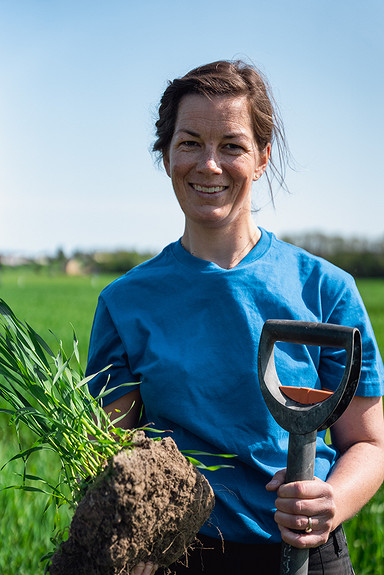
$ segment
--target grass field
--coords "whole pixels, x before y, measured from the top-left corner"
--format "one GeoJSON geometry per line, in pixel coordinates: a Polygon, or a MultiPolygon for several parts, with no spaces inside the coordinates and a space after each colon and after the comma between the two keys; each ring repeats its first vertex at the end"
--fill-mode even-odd
{"type": "MultiPolygon", "coordinates": [[[[89,336],[98,295],[102,288],[113,280],[114,276],[70,277],[61,275],[35,274],[25,270],[9,270],[0,275],[0,297],[6,301],[18,316],[26,321],[56,349],[55,340],[50,330],[63,341],[65,349],[70,350],[72,346],[72,333],[74,328],[80,343],[80,356],[85,367],[89,336]]],[[[0,575],[36,575],[44,571],[38,559],[50,548],[51,529],[55,518],[52,508],[43,517],[42,512],[46,496],[13,490],[0,492],[0,575]]],[[[384,489],[351,521],[345,526],[356,575],[382,575],[384,570],[384,489]]],[[[357,283],[369,312],[382,355],[384,355],[384,280],[362,280],[357,283]]],[[[17,450],[16,441],[12,431],[7,426],[7,417],[0,413],[0,467],[17,450]]],[[[40,455],[31,462],[30,472],[37,474],[39,468],[51,469],[54,477],[55,461],[50,457],[40,455]]],[[[13,475],[15,471],[21,472],[20,466],[12,465],[0,472],[0,487],[18,482],[18,478],[13,475]]],[[[56,521],[68,522],[69,515],[56,517],[56,521]]]]}
{"type": "Polygon", "coordinates": [[[71,349],[73,328],[79,340],[81,357],[85,366],[89,337],[98,296],[103,287],[112,281],[117,276],[91,276],[71,277],[63,275],[50,275],[46,273],[35,274],[27,270],[11,270],[4,272],[0,275],[0,297],[5,300],[17,315],[28,323],[49,342],[54,342],[54,338],[50,332],[61,338],[66,349],[71,349]]]}
{"type": "MultiPolygon", "coordinates": [[[[50,343],[54,351],[58,347],[55,338],[50,331],[63,341],[64,348],[68,351],[72,349],[73,328],[79,340],[79,353],[85,367],[90,332],[98,295],[102,288],[113,280],[114,276],[70,277],[62,275],[35,274],[27,270],[10,270],[0,275],[0,297],[6,301],[17,315],[29,324],[50,343]]],[[[41,515],[47,499],[44,495],[13,490],[0,493],[0,574],[5,575],[36,575],[44,570],[38,559],[51,549],[50,538],[55,520],[64,524],[69,522],[69,514],[65,512],[56,518],[52,507],[46,514],[41,515]]],[[[18,450],[13,430],[7,428],[8,417],[0,413],[0,467],[18,450]]],[[[30,473],[38,475],[39,468],[52,469],[52,476],[55,477],[55,461],[50,454],[44,452],[31,461],[30,473]]],[[[14,472],[21,472],[22,465],[13,465],[4,469],[0,474],[0,486],[19,483],[19,478],[14,476],[14,472]]]]}

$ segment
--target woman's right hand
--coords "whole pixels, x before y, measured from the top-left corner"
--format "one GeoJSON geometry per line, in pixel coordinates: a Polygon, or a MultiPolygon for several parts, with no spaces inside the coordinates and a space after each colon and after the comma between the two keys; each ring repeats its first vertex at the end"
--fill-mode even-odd
{"type": "Polygon", "coordinates": [[[144,563],[145,562],[140,562],[132,571],[132,575],[154,575],[157,569],[158,569],[158,565],[154,565],[154,564],[150,562],[144,563]]]}

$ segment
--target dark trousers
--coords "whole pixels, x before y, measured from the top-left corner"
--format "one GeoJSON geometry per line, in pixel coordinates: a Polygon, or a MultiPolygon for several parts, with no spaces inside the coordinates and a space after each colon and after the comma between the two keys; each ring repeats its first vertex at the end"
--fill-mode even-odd
{"type": "MultiPolygon", "coordinates": [[[[184,557],[181,561],[170,566],[171,573],[178,575],[243,575],[248,572],[254,575],[279,575],[281,544],[272,544],[252,545],[229,542],[224,542],[204,536],[198,535],[202,545],[188,552],[188,557],[184,557]]],[[[317,548],[309,550],[309,575],[353,575],[354,573],[350,559],[344,531],[341,526],[331,534],[327,543],[317,548]]],[[[158,570],[157,575],[165,575],[167,571],[158,570]]]]}

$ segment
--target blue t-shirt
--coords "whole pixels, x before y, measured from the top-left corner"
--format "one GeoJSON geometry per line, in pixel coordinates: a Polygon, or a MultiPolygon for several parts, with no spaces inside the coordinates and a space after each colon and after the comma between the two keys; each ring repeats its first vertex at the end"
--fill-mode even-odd
{"type": "MultiPolygon", "coordinates": [[[[263,229],[261,238],[255,247],[235,268],[228,270],[193,256],[183,248],[179,241],[169,245],[156,257],[133,269],[104,289],[100,296],[91,337],[87,374],[95,373],[112,363],[112,367],[90,381],[90,391],[97,396],[109,377],[108,388],[116,388],[108,397],[107,404],[133,389],[119,386],[124,383],[139,382],[146,418],[156,429],[169,430],[180,450],[193,449],[210,453],[225,453],[238,455],[235,459],[227,460],[201,456],[205,464],[229,463],[235,467],[205,473],[215,492],[216,504],[210,519],[200,531],[205,534],[243,543],[280,542],[280,533],[273,518],[275,494],[266,492],[265,486],[276,471],[286,466],[288,434],[277,425],[264,404],[258,381],[257,358],[260,333],[266,319],[288,319],[339,324],[359,328],[363,344],[363,362],[358,394],[362,396],[379,396],[383,394],[384,370],[371,325],[352,277],[324,260],[279,240],[263,229]]],[[[338,386],[344,370],[342,350],[284,343],[275,346],[276,369],[283,384],[333,389],[338,386]]],[[[323,433],[318,433],[315,474],[325,480],[338,455],[334,447],[326,445],[323,433]]]]}

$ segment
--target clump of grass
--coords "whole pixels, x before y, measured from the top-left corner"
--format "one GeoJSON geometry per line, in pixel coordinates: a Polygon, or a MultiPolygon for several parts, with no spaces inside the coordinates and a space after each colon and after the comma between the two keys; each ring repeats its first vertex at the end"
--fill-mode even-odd
{"type": "Polygon", "coordinates": [[[32,453],[44,449],[52,450],[59,456],[61,464],[60,480],[57,486],[47,484],[42,477],[29,477],[26,473],[26,464],[22,483],[27,479],[42,482],[58,503],[67,503],[72,506],[76,505],[84,486],[83,482],[98,474],[106,461],[121,449],[132,446],[132,433],[117,427],[119,417],[112,423],[110,417],[101,406],[101,400],[108,392],[104,391],[95,399],[89,393],[87,383],[94,376],[84,377],[78,353],[78,344],[75,334],[73,342],[73,353],[67,357],[60,341],[58,353],[55,355],[43,339],[27,324],[23,324],[4,301],[0,299],[0,321],[2,329],[0,336],[0,394],[10,407],[0,409],[10,416],[10,425],[14,425],[19,439],[19,452],[9,460],[22,459],[25,465],[32,453]],[[20,423],[24,423],[36,436],[34,443],[23,449],[20,433],[20,423]],[[63,482],[69,489],[69,496],[60,488],[63,482]]]}

